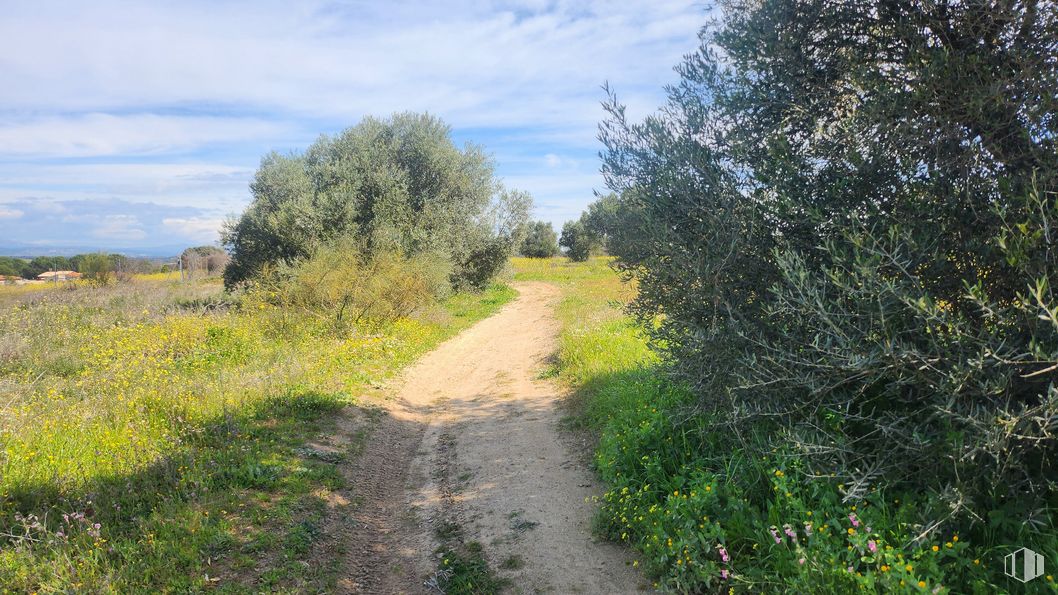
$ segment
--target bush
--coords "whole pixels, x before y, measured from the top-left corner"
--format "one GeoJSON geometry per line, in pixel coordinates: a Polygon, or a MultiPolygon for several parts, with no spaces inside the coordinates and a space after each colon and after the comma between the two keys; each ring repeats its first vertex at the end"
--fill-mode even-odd
{"type": "Polygon", "coordinates": [[[228,288],[253,279],[266,268],[305,260],[319,247],[346,237],[358,237],[363,253],[398,252],[408,255],[441,254],[451,263],[451,282],[454,288],[483,288],[505,265],[506,259],[522,239],[532,198],[521,192],[503,190],[494,178],[492,161],[477,147],[470,145],[461,150],[452,143],[449,126],[433,116],[418,114],[398,114],[387,120],[370,118],[332,138],[323,136],[304,153],[284,156],[273,153],[264,158],[251,186],[254,200],[240,218],[228,222],[223,235],[232,257],[224,273],[228,288]]]}
{"type": "Polygon", "coordinates": [[[115,272],[113,262],[107,254],[101,253],[86,254],[82,256],[79,263],[79,270],[84,276],[88,280],[94,284],[103,286],[107,285],[114,280],[115,272]]]}
{"type": "MultiPolygon", "coordinates": [[[[972,536],[947,526],[933,531],[921,522],[922,511],[943,512],[948,506],[935,496],[878,489],[865,493],[853,503],[844,502],[846,486],[838,479],[818,476],[807,460],[782,451],[758,458],[731,453],[732,437],[708,416],[689,418],[683,413],[695,400],[693,393],[659,379],[654,368],[627,371],[594,385],[593,410],[607,414],[596,460],[599,471],[609,487],[601,499],[598,527],[609,538],[630,544],[639,551],[646,570],[667,588],[680,592],[714,592],[731,587],[784,592],[843,593],[863,591],[902,592],[922,588],[932,592],[991,593],[1003,590],[1002,555],[972,536]],[[725,453],[723,464],[706,453],[725,453]]],[[[1018,536],[1046,557],[1057,553],[1045,541],[1027,534],[1018,536]]],[[[767,444],[765,435],[741,435],[739,443],[767,444]]]]}
{"type": "Polygon", "coordinates": [[[278,313],[296,318],[308,315],[320,322],[323,327],[337,333],[344,333],[357,326],[384,325],[406,316],[445,297],[449,291],[450,264],[441,255],[421,254],[409,258],[394,252],[366,254],[349,240],[320,248],[312,257],[295,265],[279,268],[255,286],[247,300],[250,309],[256,304],[268,303],[279,307],[278,313]]]}
{"type": "Polygon", "coordinates": [[[520,246],[519,255],[532,258],[549,258],[559,254],[558,236],[550,222],[538,221],[529,224],[525,238],[520,246]]]}
{"type": "MultiPolygon", "coordinates": [[[[1054,385],[1058,348],[1054,222],[1058,187],[1058,100],[1052,90],[1058,79],[1054,40],[1058,19],[1055,3],[998,7],[972,2],[952,7],[915,2],[878,8],[864,4],[767,0],[726,5],[723,21],[702,31],[702,48],[679,67],[682,81],[671,89],[668,107],[641,123],[630,123],[615,98],[602,128],[605,177],[621,201],[618,211],[633,228],[612,242],[618,268],[640,288],[633,309],[674,363],[674,373],[695,395],[693,410],[705,428],[681,426],[680,433],[741,437],[738,453],[700,437],[690,442],[714,473],[740,458],[773,460],[777,452],[801,462],[806,491],[833,475],[843,504],[861,506],[876,493],[918,492],[927,503],[907,512],[922,529],[917,544],[953,532],[997,548],[1026,536],[1052,544],[1057,531],[1055,514],[1058,394],[1054,385]]],[[[751,490],[749,501],[763,511],[773,507],[751,490]]]]}
{"type": "Polygon", "coordinates": [[[222,275],[230,259],[228,253],[222,248],[215,246],[198,246],[183,250],[179,258],[181,267],[189,279],[199,275],[208,277],[222,275]]]}

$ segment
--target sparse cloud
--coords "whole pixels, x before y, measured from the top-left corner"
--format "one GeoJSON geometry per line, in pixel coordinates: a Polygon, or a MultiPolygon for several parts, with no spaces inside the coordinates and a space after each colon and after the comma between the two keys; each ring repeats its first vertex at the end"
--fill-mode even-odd
{"type": "Polygon", "coordinates": [[[201,208],[165,205],[151,202],[133,202],[116,199],[55,200],[42,198],[35,198],[0,205],[3,211],[17,211],[25,213],[16,223],[6,223],[0,247],[23,246],[74,247],[79,249],[136,250],[140,248],[175,247],[214,242],[222,219],[201,208]]]}
{"type": "Polygon", "coordinates": [[[283,125],[250,118],[172,116],[153,114],[114,115],[99,113],[91,113],[71,116],[54,116],[24,121],[0,123],[0,158],[7,156],[82,157],[96,157],[135,154],[144,155],[185,151],[212,144],[250,141],[282,137],[286,131],[283,125]]]}
{"type": "MultiPolygon", "coordinates": [[[[142,227],[138,218],[134,215],[120,214],[118,215],[108,215],[101,218],[95,224],[90,226],[89,236],[110,242],[125,244],[143,239],[148,235],[142,227]]],[[[76,219],[69,216],[64,222],[73,223],[76,219]]]]}
{"type": "Polygon", "coordinates": [[[163,225],[183,237],[195,240],[200,243],[211,244],[218,240],[220,230],[224,220],[219,218],[192,217],[194,218],[166,218],[162,220],[163,225]]]}
{"type": "MultiPolygon", "coordinates": [[[[0,207],[35,197],[50,197],[54,202],[122,200],[129,204],[187,205],[203,213],[170,218],[215,220],[248,202],[247,184],[261,156],[272,150],[283,152],[304,148],[321,133],[334,133],[368,115],[385,115],[402,110],[431,111],[450,123],[458,140],[476,142],[496,154],[499,175],[525,182],[540,204],[562,202],[566,207],[551,212],[580,212],[601,180],[595,173],[602,83],[609,81],[638,118],[663,101],[663,85],[676,79],[671,67],[695,47],[698,27],[706,20],[705,6],[688,0],[621,1],[617,0],[472,0],[351,3],[322,0],[148,3],[10,0],[0,28],[0,207]]],[[[141,241],[174,241],[195,225],[163,225],[160,221],[141,241]]],[[[23,219],[39,216],[28,209],[23,219]]]]}
{"type": "Polygon", "coordinates": [[[0,205],[0,219],[16,219],[21,218],[24,214],[24,212],[20,210],[11,208],[5,208],[0,205]]]}

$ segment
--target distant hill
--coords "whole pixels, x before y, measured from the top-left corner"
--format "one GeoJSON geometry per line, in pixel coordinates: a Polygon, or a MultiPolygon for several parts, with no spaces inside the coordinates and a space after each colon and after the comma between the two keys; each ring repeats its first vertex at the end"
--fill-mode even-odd
{"type": "Polygon", "coordinates": [[[128,248],[124,249],[95,245],[45,246],[7,243],[0,246],[0,256],[8,256],[22,258],[32,258],[38,256],[70,256],[97,252],[116,253],[131,257],[156,259],[161,258],[170,258],[174,259],[186,249],[186,245],[175,245],[151,247],[128,248]]]}

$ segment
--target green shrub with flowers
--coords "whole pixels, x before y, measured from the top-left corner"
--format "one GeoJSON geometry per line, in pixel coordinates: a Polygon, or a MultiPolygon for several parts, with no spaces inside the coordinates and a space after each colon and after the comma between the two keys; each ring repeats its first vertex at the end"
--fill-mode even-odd
{"type": "MultiPolygon", "coordinates": [[[[756,434],[736,434],[695,408],[694,394],[665,377],[664,362],[648,349],[642,331],[621,313],[630,292],[600,257],[585,263],[515,260],[516,278],[552,281],[567,289],[558,311],[565,325],[558,366],[560,376],[576,389],[575,421],[598,436],[595,464],[607,490],[598,500],[597,528],[603,535],[637,550],[635,564],[655,580],[658,589],[678,592],[905,593],[991,593],[1017,591],[1021,584],[1003,574],[1003,558],[1020,546],[1029,547],[1050,560],[1058,560],[1058,545],[1022,521],[1028,511],[999,507],[991,511],[987,524],[967,525],[953,519],[938,525],[928,520],[951,515],[943,495],[881,487],[861,492],[788,452],[772,451],[767,457],[752,457],[772,429],[759,425],[756,434]]],[[[1042,576],[1028,586],[1058,593],[1052,575],[1042,576]]]]}
{"type": "MultiPolygon", "coordinates": [[[[801,459],[781,452],[755,461],[742,455],[738,441],[756,439],[725,434],[703,417],[688,414],[693,398],[690,393],[661,379],[656,368],[646,368],[612,375],[591,385],[586,418],[601,430],[595,465],[609,488],[600,499],[598,527],[609,538],[629,544],[640,553],[635,564],[657,579],[657,587],[680,592],[701,591],[835,593],[865,591],[878,592],[986,593],[1005,592],[1017,584],[1003,575],[1003,556],[1023,544],[1053,560],[1058,556],[1054,543],[1042,543],[1026,532],[962,533],[954,526],[924,526],[923,519],[932,517],[942,503],[929,495],[897,494],[874,489],[858,500],[846,501],[846,487],[836,479],[814,473],[801,459]]],[[[1038,585],[1058,591],[1051,575],[1038,579],[1038,585]]]]}

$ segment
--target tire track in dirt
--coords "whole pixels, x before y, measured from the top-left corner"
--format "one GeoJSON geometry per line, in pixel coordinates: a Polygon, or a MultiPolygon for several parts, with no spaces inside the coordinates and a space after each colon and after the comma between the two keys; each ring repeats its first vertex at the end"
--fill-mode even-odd
{"type": "Polygon", "coordinates": [[[437,568],[435,530],[443,523],[459,523],[465,540],[481,542],[491,567],[518,593],[627,593],[645,589],[646,581],[630,566],[630,553],[620,546],[596,540],[590,530],[594,506],[585,500],[600,492],[572,437],[561,430],[563,389],[552,381],[538,377],[557,347],[560,327],[553,314],[561,291],[546,283],[518,283],[519,297],[500,311],[438,347],[405,372],[395,396],[355,463],[347,470],[355,509],[349,525],[351,547],[338,585],[345,591],[369,593],[425,593],[423,583],[437,568]]]}

